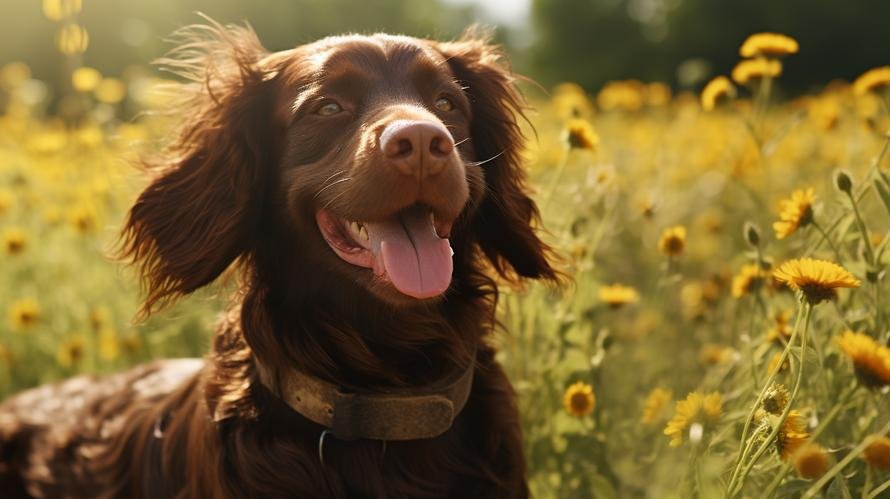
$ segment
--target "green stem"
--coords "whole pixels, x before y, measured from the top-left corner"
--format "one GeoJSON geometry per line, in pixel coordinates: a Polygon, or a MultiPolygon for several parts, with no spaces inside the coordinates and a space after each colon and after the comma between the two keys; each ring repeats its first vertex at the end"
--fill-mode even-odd
{"type": "Polygon", "coordinates": [[[887,480],[870,492],[867,499],[873,499],[879,497],[882,492],[890,488],[890,480],[887,480]]]}
{"type": "Polygon", "coordinates": [[[814,220],[811,224],[821,235],[824,241],[827,242],[830,247],[834,253],[838,264],[842,264],[842,258],[840,252],[838,248],[834,242],[829,236],[827,232],[814,220]]]}
{"type": "Polygon", "coordinates": [[[858,228],[862,238],[863,244],[865,248],[865,253],[868,265],[873,268],[875,264],[875,256],[869,236],[867,228],[862,218],[859,210],[857,201],[849,190],[847,194],[851,202],[858,228]]]}
{"type": "MultiPolygon", "coordinates": [[[[858,387],[857,383],[852,384],[840,395],[839,400],[820,423],[810,436],[810,441],[816,441],[821,434],[822,434],[845,407],[850,398],[855,392],[858,387]]],[[[767,488],[765,493],[760,496],[761,499],[771,498],[791,468],[791,464],[786,462],[782,466],[772,481],[767,488]]]]}
{"type": "Polygon", "coordinates": [[[567,166],[572,149],[569,145],[565,147],[565,152],[562,159],[558,165],[557,165],[555,174],[542,204],[542,211],[548,207],[559,185],[561,178],[566,167],[567,166]]]}
{"type": "MultiPolygon", "coordinates": [[[[738,459],[730,479],[726,490],[727,496],[731,496],[738,477],[745,460],[752,446],[748,441],[750,426],[757,409],[760,405],[767,391],[774,381],[781,369],[777,368],[770,373],[764,385],[750,410],[745,422],[740,442],[738,459]]],[[[781,355],[777,365],[782,366],[787,359],[800,331],[800,326],[804,316],[806,316],[808,322],[810,304],[802,303],[803,313],[799,309],[792,334],[781,355]]]]}
{"type": "Polygon", "coordinates": [[[825,474],[816,482],[803,494],[802,499],[808,499],[814,497],[830,480],[844,469],[849,463],[863,452],[865,448],[873,442],[879,435],[883,435],[890,431],[890,421],[884,427],[875,434],[867,437],[857,446],[852,450],[840,461],[825,474]]]}
{"type": "Polygon", "coordinates": [[[755,453],[743,470],[739,478],[735,490],[730,492],[730,497],[734,497],[736,493],[741,492],[748,475],[760,458],[772,444],[787,418],[795,401],[802,383],[807,344],[807,337],[812,307],[808,302],[804,307],[804,323],[803,332],[801,336],[799,365],[795,384],[786,406],[780,418],[768,436],[755,453]]]}

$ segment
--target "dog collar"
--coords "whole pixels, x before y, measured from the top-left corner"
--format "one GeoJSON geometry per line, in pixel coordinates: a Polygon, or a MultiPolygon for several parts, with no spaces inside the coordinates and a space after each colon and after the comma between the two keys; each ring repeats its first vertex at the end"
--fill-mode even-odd
{"type": "Polygon", "coordinates": [[[429,385],[417,388],[384,390],[373,393],[350,392],[337,385],[297,370],[292,370],[279,377],[280,385],[276,388],[269,383],[273,378],[263,364],[257,363],[261,382],[287,405],[304,417],[328,429],[331,434],[341,440],[369,439],[388,440],[409,440],[433,438],[447,431],[466,404],[472,385],[476,356],[475,350],[471,361],[467,366],[456,369],[440,380],[429,385]]]}

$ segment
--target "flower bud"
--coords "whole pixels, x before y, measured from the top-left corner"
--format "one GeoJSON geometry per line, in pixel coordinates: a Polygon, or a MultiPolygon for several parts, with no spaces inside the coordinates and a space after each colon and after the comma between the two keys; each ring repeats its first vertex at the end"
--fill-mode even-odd
{"type": "Polygon", "coordinates": [[[744,224],[743,230],[743,234],[746,241],[751,247],[756,248],[760,245],[760,232],[757,226],[753,223],[749,221],[744,224]]]}
{"type": "Polygon", "coordinates": [[[842,170],[838,170],[835,174],[834,182],[837,189],[841,191],[846,193],[850,193],[852,189],[852,180],[849,175],[849,174],[842,170]]]}

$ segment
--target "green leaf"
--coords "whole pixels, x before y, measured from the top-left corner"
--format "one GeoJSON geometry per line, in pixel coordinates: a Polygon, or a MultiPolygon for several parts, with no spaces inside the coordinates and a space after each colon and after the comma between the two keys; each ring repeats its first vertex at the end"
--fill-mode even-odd
{"type": "Polygon", "coordinates": [[[890,181],[887,177],[883,172],[879,172],[881,177],[874,179],[874,187],[888,212],[890,214],[890,181]]]}

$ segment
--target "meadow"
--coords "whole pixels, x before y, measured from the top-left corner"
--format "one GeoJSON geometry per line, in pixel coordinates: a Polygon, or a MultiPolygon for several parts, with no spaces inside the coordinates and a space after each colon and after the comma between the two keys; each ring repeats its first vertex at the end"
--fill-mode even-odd
{"type": "MultiPolygon", "coordinates": [[[[568,82],[546,94],[530,86],[527,162],[547,241],[557,249],[568,282],[559,289],[541,284],[503,291],[499,304],[501,360],[519,392],[532,490],[537,497],[886,497],[890,491],[890,309],[886,273],[890,221],[890,67],[878,68],[851,82],[834,81],[813,95],[782,97],[782,60],[799,51],[795,41],[771,35],[752,38],[739,49],[743,59],[730,76],[716,78],[696,93],[675,93],[662,82],[616,81],[591,94],[568,82]]],[[[170,122],[146,112],[164,104],[153,71],[136,65],[117,77],[75,64],[83,42],[73,31],[57,41],[72,63],[70,88],[50,115],[48,86],[32,77],[26,63],[14,62],[0,69],[0,282],[0,396],[79,373],[108,373],[156,357],[202,356],[231,281],[201,292],[141,324],[133,321],[141,291],[133,273],[111,257],[124,213],[146,179],[134,165],[139,156],[158,149],[170,122]]]]}

